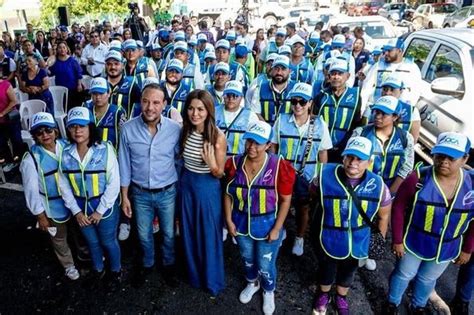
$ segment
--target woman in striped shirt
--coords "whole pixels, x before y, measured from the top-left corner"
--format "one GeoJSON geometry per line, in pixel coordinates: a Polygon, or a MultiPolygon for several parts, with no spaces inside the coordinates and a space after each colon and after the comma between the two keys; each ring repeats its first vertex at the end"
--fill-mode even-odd
{"type": "Polygon", "coordinates": [[[216,296],[224,287],[224,267],[222,234],[223,222],[221,199],[221,187],[219,179],[223,176],[226,153],[226,136],[215,126],[215,115],[213,98],[206,90],[194,90],[188,96],[184,106],[183,129],[181,143],[181,151],[184,161],[184,169],[181,175],[180,187],[181,191],[181,232],[183,239],[189,278],[191,286],[208,289],[212,296],[216,296]]]}

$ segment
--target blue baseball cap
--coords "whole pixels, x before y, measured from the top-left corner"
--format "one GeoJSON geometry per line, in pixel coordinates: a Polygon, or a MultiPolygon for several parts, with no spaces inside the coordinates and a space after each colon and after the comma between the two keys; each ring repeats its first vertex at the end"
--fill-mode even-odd
{"type": "Polygon", "coordinates": [[[272,133],[272,128],[268,123],[258,120],[260,121],[254,122],[256,123],[251,124],[245,133],[242,138],[245,139],[250,139],[254,141],[259,144],[266,144],[270,141],[272,133]]]}
{"type": "Polygon", "coordinates": [[[241,58],[247,56],[249,52],[247,46],[243,45],[239,45],[235,47],[235,54],[236,58],[241,58]]]}
{"type": "Polygon", "coordinates": [[[279,66],[281,67],[288,68],[289,68],[290,61],[288,57],[283,55],[278,55],[274,60],[272,66],[272,68],[279,66]]]}
{"type": "Polygon", "coordinates": [[[53,117],[50,113],[44,112],[39,112],[35,114],[34,114],[31,119],[31,124],[30,131],[34,131],[40,128],[41,127],[49,127],[54,128],[56,127],[56,123],[53,117]]]}
{"type": "Polygon", "coordinates": [[[158,32],[158,38],[164,41],[169,41],[170,39],[170,34],[168,30],[164,29],[160,29],[158,32]]]}
{"type": "Polygon", "coordinates": [[[377,99],[377,101],[370,107],[372,111],[373,110],[379,110],[386,114],[397,114],[398,116],[399,110],[399,103],[398,99],[392,96],[384,96],[377,99]]]}
{"type": "Polygon", "coordinates": [[[312,86],[306,83],[305,83],[300,82],[295,84],[293,88],[290,92],[289,95],[290,99],[292,98],[299,97],[307,101],[311,99],[312,97],[312,86]]]}
{"type": "Polygon", "coordinates": [[[348,63],[345,60],[339,59],[336,58],[332,63],[329,68],[329,72],[338,71],[343,73],[347,73],[349,71],[348,67],[348,63]]]}
{"type": "Polygon", "coordinates": [[[66,126],[69,127],[73,125],[86,126],[91,123],[93,122],[91,112],[88,108],[84,107],[74,107],[69,111],[67,119],[67,123],[66,126]]]}
{"type": "Polygon", "coordinates": [[[230,69],[229,64],[228,64],[224,62],[220,62],[216,64],[214,68],[214,73],[221,71],[227,74],[231,73],[230,72],[230,69]]]}
{"type": "Polygon", "coordinates": [[[97,77],[97,78],[92,79],[90,87],[90,92],[91,94],[95,93],[104,94],[108,92],[109,88],[109,87],[108,83],[106,79],[101,77],[97,77]]]}
{"type": "Polygon", "coordinates": [[[180,50],[184,52],[188,52],[188,46],[186,42],[182,41],[178,41],[174,43],[173,50],[174,51],[180,50]]]}
{"type": "Polygon", "coordinates": [[[67,26],[62,25],[60,26],[59,27],[60,32],[68,32],[68,30],[67,26]]]}
{"type": "Polygon", "coordinates": [[[242,83],[236,80],[231,80],[226,83],[225,86],[223,93],[224,95],[233,94],[240,96],[243,96],[243,87],[242,83]]]}
{"type": "Polygon", "coordinates": [[[383,51],[387,51],[395,48],[403,50],[402,49],[404,48],[404,44],[403,39],[399,38],[393,38],[386,43],[388,44],[383,45],[383,51]]]}
{"type": "Polygon", "coordinates": [[[438,135],[437,141],[435,145],[430,152],[433,154],[442,154],[450,157],[456,159],[458,159],[468,154],[471,147],[471,143],[467,136],[456,132],[445,132],[438,135]]]}
{"type": "Polygon", "coordinates": [[[184,66],[182,61],[178,59],[171,59],[168,63],[167,68],[166,66],[166,71],[172,70],[176,70],[177,72],[182,73],[184,69],[184,66]]]}
{"type": "Polygon", "coordinates": [[[393,73],[383,80],[381,86],[389,86],[395,89],[402,89],[403,87],[403,82],[400,75],[396,72],[393,73]]]}
{"type": "Polygon", "coordinates": [[[109,50],[105,58],[106,63],[108,61],[106,60],[112,59],[116,60],[120,62],[124,61],[123,60],[122,54],[118,51],[114,50],[109,50]]]}
{"type": "Polygon", "coordinates": [[[377,56],[381,54],[382,54],[383,51],[381,46],[378,46],[374,47],[374,48],[372,52],[372,55],[377,56]]]}
{"type": "Polygon", "coordinates": [[[349,139],[344,151],[343,150],[342,156],[352,155],[357,157],[361,160],[365,161],[370,159],[372,152],[372,144],[370,140],[364,137],[358,136],[349,139]]]}
{"type": "Polygon", "coordinates": [[[137,42],[133,39],[128,39],[122,43],[122,50],[124,51],[130,49],[134,50],[138,48],[137,42]]]}
{"type": "Polygon", "coordinates": [[[184,31],[177,31],[175,34],[174,40],[177,41],[185,41],[185,35],[184,31]]]}

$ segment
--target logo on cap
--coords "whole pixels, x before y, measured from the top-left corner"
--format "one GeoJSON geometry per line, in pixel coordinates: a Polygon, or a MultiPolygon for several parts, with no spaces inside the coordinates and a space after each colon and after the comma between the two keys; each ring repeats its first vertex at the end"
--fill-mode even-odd
{"type": "Polygon", "coordinates": [[[459,140],[455,138],[447,136],[443,137],[445,138],[440,139],[439,144],[458,145],[459,145],[459,140]]]}
{"type": "Polygon", "coordinates": [[[367,148],[366,147],[364,143],[357,140],[358,139],[354,139],[350,141],[348,146],[351,147],[355,146],[356,147],[363,149],[367,148]]]}
{"type": "Polygon", "coordinates": [[[34,124],[35,124],[39,122],[40,121],[49,120],[49,117],[47,115],[41,114],[37,114],[34,116],[33,123],[34,124]]]}
{"type": "Polygon", "coordinates": [[[86,119],[85,118],[84,113],[82,111],[78,110],[73,110],[72,112],[71,110],[69,117],[71,118],[75,118],[77,117],[86,119]]]}

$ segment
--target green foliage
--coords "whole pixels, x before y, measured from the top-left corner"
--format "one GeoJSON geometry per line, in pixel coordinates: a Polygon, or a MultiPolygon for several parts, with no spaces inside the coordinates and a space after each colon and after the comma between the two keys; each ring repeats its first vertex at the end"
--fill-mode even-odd
{"type": "Polygon", "coordinates": [[[55,23],[54,18],[57,18],[57,8],[60,6],[66,6],[72,19],[91,14],[103,14],[107,13],[122,14],[129,12],[127,5],[130,1],[126,0],[42,0],[41,15],[41,25],[50,27],[55,23]]]}

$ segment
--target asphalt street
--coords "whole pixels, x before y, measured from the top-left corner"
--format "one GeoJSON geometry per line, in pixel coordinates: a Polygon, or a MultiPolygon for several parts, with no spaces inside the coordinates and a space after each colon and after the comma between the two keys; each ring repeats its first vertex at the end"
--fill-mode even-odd
{"type": "MultiPolygon", "coordinates": [[[[238,300],[238,295],[245,285],[242,262],[237,247],[229,239],[225,244],[225,263],[227,288],[215,299],[211,299],[209,294],[204,291],[192,288],[187,284],[184,267],[179,268],[179,285],[175,290],[166,286],[159,270],[152,273],[143,287],[136,289],[131,286],[130,277],[136,250],[139,246],[133,238],[122,243],[124,278],[120,291],[111,293],[104,290],[88,291],[81,286],[81,279],[75,282],[68,280],[64,275],[52,251],[47,235],[34,228],[36,219],[27,211],[22,192],[8,189],[0,184],[0,246],[1,250],[0,269],[0,314],[20,314],[43,313],[51,314],[80,313],[97,314],[101,313],[180,314],[261,314],[262,297],[259,293],[248,305],[242,305],[238,300]]],[[[308,240],[305,245],[305,254],[299,258],[290,255],[294,231],[294,217],[289,217],[287,221],[288,239],[283,243],[278,262],[278,281],[276,293],[276,314],[310,314],[317,281],[316,277],[317,261],[308,240]]],[[[388,279],[396,259],[388,252],[385,259],[379,262],[376,272],[359,269],[349,295],[351,314],[384,314],[384,304],[388,288],[388,279]]],[[[453,297],[458,268],[452,264],[438,282],[437,291],[442,298],[449,300],[453,297]]],[[[8,181],[18,183],[20,179],[16,176],[8,181]]],[[[335,314],[332,308],[327,314],[335,314]]]]}

